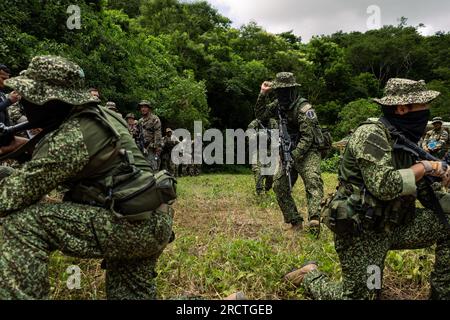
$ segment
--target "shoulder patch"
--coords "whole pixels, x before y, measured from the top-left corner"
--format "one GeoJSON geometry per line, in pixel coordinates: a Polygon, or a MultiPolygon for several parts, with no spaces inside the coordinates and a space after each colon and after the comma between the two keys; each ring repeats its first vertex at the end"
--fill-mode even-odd
{"type": "Polygon", "coordinates": [[[311,109],[313,108],[311,104],[310,103],[306,103],[302,106],[301,111],[301,112],[306,113],[311,109]]]}
{"type": "Polygon", "coordinates": [[[383,158],[386,153],[390,151],[390,146],[387,141],[380,136],[374,133],[371,133],[368,137],[366,141],[365,146],[364,153],[372,156],[378,161],[379,161],[383,158]]]}
{"type": "Polygon", "coordinates": [[[311,120],[313,120],[317,118],[317,116],[314,110],[310,110],[306,112],[306,117],[311,120]]]}

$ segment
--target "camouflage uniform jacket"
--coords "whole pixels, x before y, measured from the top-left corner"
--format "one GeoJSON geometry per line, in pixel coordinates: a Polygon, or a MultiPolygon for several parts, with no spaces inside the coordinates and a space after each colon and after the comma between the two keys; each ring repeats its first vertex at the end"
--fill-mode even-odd
{"type": "Polygon", "coordinates": [[[427,148],[429,143],[434,140],[437,144],[437,147],[444,148],[448,142],[449,138],[449,134],[448,131],[443,128],[439,129],[441,130],[432,130],[427,133],[424,139],[423,145],[422,146],[424,149],[427,148]]]}
{"type": "Polygon", "coordinates": [[[380,123],[364,124],[356,130],[349,142],[343,157],[339,171],[339,177],[340,185],[345,187],[348,191],[348,186],[353,186],[355,193],[357,188],[364,189],[363,193],[374,197],[377,204],[384,205],[391,201],[401,199],[401,207],[402,219],[408,219],[414,214],[416,199],[420,201],[425,208],[432,209],[433,207],[426,191],[424,181],[416,182],[415,175],[410,167],[415,164],[414,158],[408,153],[404,151],[394,149],[392,140],[389,131],[380,123]]]}
{"type": "Polygon", "coordinates": [[[19,103],[15,103],[17,104],[14,104],[8,108],[8,112],[11,123],[11,125],[15,125],[19,123],[19,121],[25,114],[22,109],[21,105],[19,103]]]}
{"type": "Polygon", "coordinates": [[[163,153],[170,154],[176,145],[178,145],[180,142],[178,138],[174,136],[170,137],[166,136],[164,136],[163,141],[163,153]]]}
{"type": "Polygon", "coordinates": [[[136,141],[139,137],[139,132],[137,124],[133,124],[133,125],[128,124],[128,129],[130,133],[136,141]]]}
{"type": "Polygon", "coordinates": [[[158,116],[151,114],[146,118],[142,118],[138,121],[138,125],[139,135],[143,135],[144,145],[146,149],[156,149],[162,147],[162,133],[161,122],[158,116]]]}
{"type": "MultiPolygon", "coordinates": [[[[284,113],[288,120],[288,132],[293,138],[293,140],[297,142],[295,147],[297,159],[303,159],[311,150],[318,150],[318,146],[316,142],[317,138],[322,135],[319,124],[318,119],[313,107],[306,100],[298,98],[290,110],[284,113]]],[[[260,94],[258,98],[255,110],[257,118],[266,122],[271,118],[277,117],[277,110],[279,106],[278,100],[272,100],[269,93],[269,95],[260,94]]]]}

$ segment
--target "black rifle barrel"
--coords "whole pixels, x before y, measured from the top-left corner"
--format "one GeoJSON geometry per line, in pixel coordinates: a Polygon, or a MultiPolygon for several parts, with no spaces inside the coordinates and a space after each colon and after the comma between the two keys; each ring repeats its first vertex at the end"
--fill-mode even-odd
{"type": "Polygon", "coordinates": [[[281,155],[282,165],[288,179],[289,187],[289,192],[292,193],[293,186],[291,174],[291,170],[294,162],[291,154],[292,144],[293,144],[287,128],[287,119],[283,115],[279,107],[278,110],[278,115],[280,123],[279,122],[280,132],[280,143],[281,155]]]}

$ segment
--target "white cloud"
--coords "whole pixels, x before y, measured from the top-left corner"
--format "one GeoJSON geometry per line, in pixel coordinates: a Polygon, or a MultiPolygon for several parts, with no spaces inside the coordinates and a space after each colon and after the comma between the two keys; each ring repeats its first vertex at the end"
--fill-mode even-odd
{"type": "Polygon", "coordinates": [[[381,25],[391,24],[398,25],[398,18],[402,16],[409,18],[408,23],[415,26],[422,22],[428,26],[420,31],[426,35],[430,35],[439,30],[449,31],[450,23],[448,16],[450,9],[450,1],[446,0],[352,0],[341,1],[329,0],[280,0],[274,1],[252,0],[207,0],[223,14],[232,19],[236,28],[253,20],[271,32],[276,33],[292,30],[306,41],[310,39],[313,35],[330,34],[340,30],[347,32],[352,31],[367,31],[367,21],[371,15],[367,13],[367,8],[372,5],[378,5],[381,10],[381,25]]]}

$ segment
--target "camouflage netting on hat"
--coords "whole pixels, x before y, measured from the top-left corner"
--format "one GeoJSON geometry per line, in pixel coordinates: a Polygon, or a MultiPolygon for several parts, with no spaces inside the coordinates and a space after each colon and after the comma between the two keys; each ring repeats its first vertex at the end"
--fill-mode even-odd
{"type": "Polygon", "coordinates": [[[21,94],[23,98],[37,105],[44,105],[46,102],[54,100],[62,101],[74,105],[81,105],[93,102],[100,102],[97,98],[91,95],[84,87],[84,82],[85,78],[84,71],[77,64],[62,57],[56,56],[38,56],[33,58],[27,70],[21,72],[20,76],[9,79],[5,81],[5,86],[11,88],[21,94]]]}
{"type": "Polygon", "coordinates": [[[437,98],[440,94],[438,91],[427,90],[425,81],[415,81],[407,79],[395,78],[389,80],[386,86],[385,91],[385,97],[378,99],[372,99],[377,103],[381,105],[388,106],[404,105],[415,104],[426,104],[431,102],[437,98]]]}

